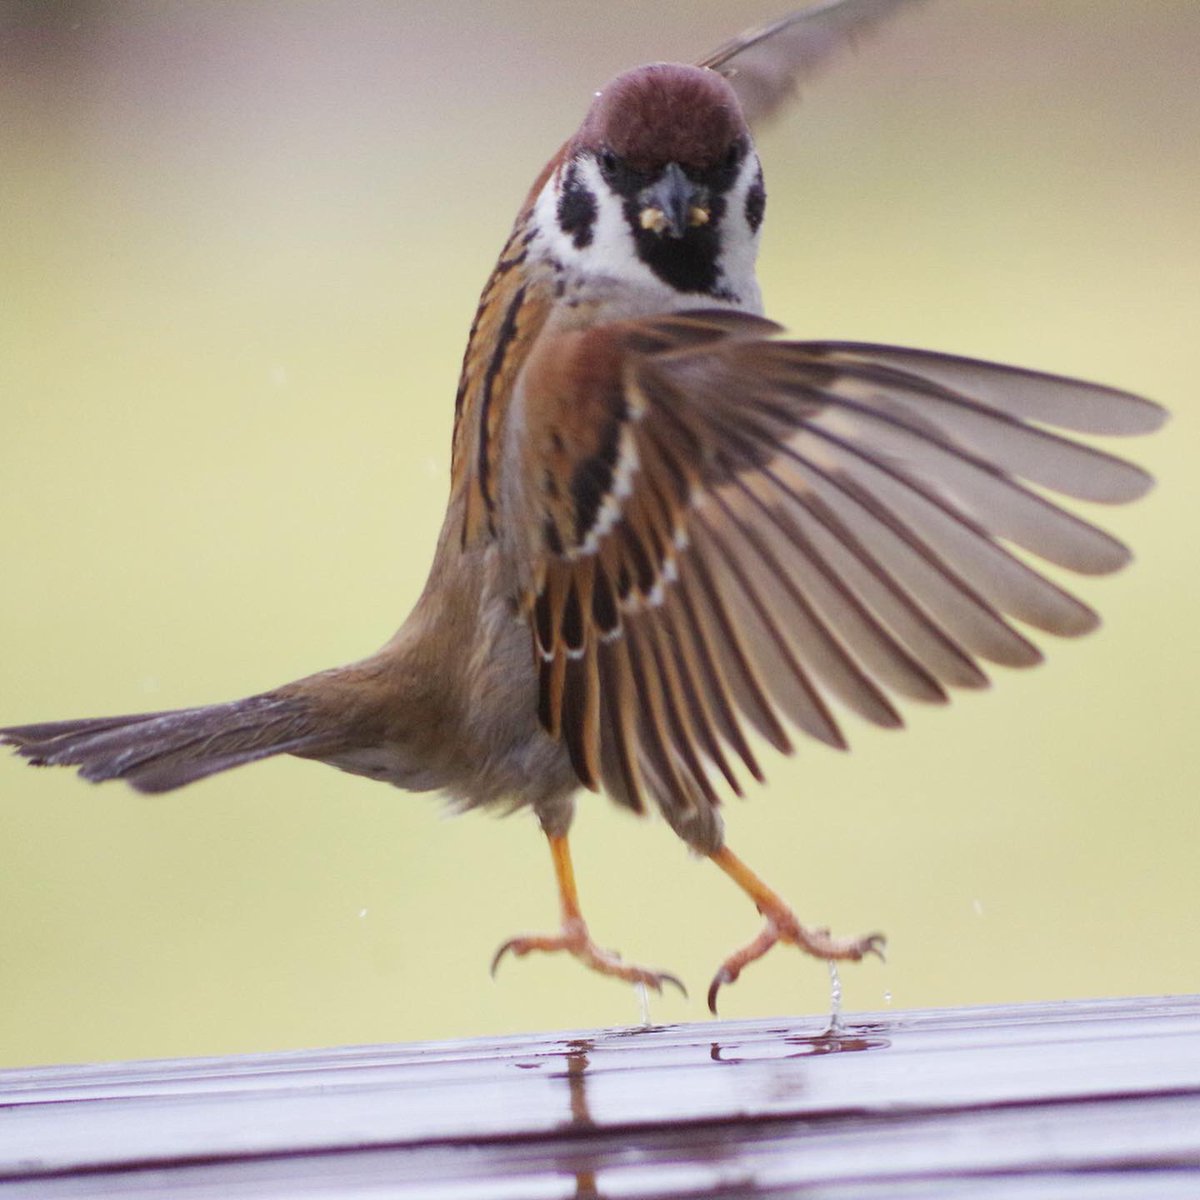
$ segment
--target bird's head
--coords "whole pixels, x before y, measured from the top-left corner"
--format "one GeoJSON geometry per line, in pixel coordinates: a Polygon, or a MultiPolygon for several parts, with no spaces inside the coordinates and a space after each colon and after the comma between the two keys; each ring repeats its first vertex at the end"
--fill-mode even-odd
{"type": "Polygon", "coordinates": [[[598,94],[542,195],[547,215],[557,226],[555,241],[570,265],[620,278],[643,274],[696,299],[741,300],[740,292],[753,282],[753,265],[765,199],[760,166],[736,96],[727,81],[713,70],[675,64],[652,64],[619,75],[598,94]]]}

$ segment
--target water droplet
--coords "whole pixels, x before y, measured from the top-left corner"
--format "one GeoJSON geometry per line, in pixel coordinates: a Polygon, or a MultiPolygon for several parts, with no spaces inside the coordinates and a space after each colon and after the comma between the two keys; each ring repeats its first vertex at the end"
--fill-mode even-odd
{"type": "Polygon", "coordinates": [[[978,899],[974,899],[972,903],[972,908],[977,917],[983,917],[984,913],[982,902],[978,899]]]}
{"type": "Polygon", "coordinates": [[[359,910],[358,915],[359,919],[367,917],[368,910],[365,906],[359,910]]]}
{"type": "Polygon", "coordinates": [[[638,996],[641,1020],[642,1027],[650,1027],[652,1023],[651,1018],[649,997],[648,990],[644,982],[638,981],[635,986],[635,991],[638,996]]]}
{"type": "Polygon", "coordinates": [[[891,990],[886,990],[883,994],[884,1005],[891,1006],[893,999],[893,995],[891,990]]]}
{"type": "Polygon", "coordinates": [[[839,972],[835,961],[829,960],[827,964],[830,976],[831,994],[831,1007],[829,1032],[835,1033],[841,1030],[842,1006],[843,995],[839,972]]]}

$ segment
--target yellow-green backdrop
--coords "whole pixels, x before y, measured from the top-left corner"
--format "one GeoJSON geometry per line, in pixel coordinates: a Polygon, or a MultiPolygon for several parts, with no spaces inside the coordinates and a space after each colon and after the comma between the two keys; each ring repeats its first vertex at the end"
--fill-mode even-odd
{"type": "MultiPolygon", "coordinates": [[[[641,60],[694,57],[782,3],[558,3],[33,2],[0,9],[0,540],[0,723],[196,704],[242,695],[373,650],[402,619],[422,583],[444,503],[456,367],[478,292],[530,180],[609,74],[641,60]]],[[[916,711],[903,735],[854,728],[848,756],[810,745],[770,765],[771,785],[729,808],[730,842],[813,921],[890,933],[890,962],[844,970],[847,1004],[868,1009],[1200,989],[1197,751],[1200,293],[1200,9],[1194,0],[929,0],[839,64],[762,141],[770,196],[761,275],[770,313],[800,334],[927,345],[1107,381],[1158,398],[1176,412],[1165,433],[1127,449],[1160,476],[1160,489],[1137,508],[1098,515],[1137,549],[1133,570],[1079,587],[1106,617],[1098,636],[1048,646],[1049,664],[940,711],[916,711]]],[[[236,1051],[626,1023],[638,1016],[633,996],[563,960],[507,962],[494,984],[485,969],[494,946],[515,931],[549,927],[557,915],[546,850],[529,816],[444,819],[438,803],[302,762],[277,761],[154,799],[0,761],[0,1065],[236,1051]]],[[[599,940],[683,974],[694,997],[655,1002],[656,1020],[699,1019],[711,968],[758,924],[752,908],[707,864],[692,862],[662,824],[637,820],[588,795],[577,820],[576,859],[584,903],[599,940]]],[[[829,985],[821,966],[778,950],[723,997],[729,1015],[822,1011],[829,985]]]]}

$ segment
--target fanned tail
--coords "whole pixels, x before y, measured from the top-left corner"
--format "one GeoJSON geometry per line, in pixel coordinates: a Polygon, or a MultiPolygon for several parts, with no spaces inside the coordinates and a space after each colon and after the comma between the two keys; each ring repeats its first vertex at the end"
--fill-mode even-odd
{"type": "Polygon", "coordinates": [[[265,694],[226,703],[167,712],[51,722],[0,729],[0,744],[14,746],[19,754],[39,766],[75,766],[82,777],[95,782],[119,778],[139,791],[152,794],[168,791],[219,772],[278,754],[314,752],[329,735],[321,731],[309,706],[300,698],[265,694]]]}

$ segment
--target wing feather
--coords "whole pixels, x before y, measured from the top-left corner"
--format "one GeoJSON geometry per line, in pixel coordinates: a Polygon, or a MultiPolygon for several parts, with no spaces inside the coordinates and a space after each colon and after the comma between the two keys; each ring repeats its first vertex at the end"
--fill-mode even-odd
{"type": "Polygon", "coordinates": [[[600,678],[602,709],[601,763],[605,788],[615,800],[640,813],[645,807],[643,778],[637,724],[639,708],[639,697],[634,685],[627,638],[623,636],[605,646],[600,662],[600,678]]]}
{"type": "MultiPolygon", "coordinates": [[[[891,367],[962,396],[971,397],[981,408],[1081,433],[1120,436],[1147,434],[1160,428],[1167,415],[1160,405],[1132,393],[1074,378],[933,351],[853,342],[805,342],[804,347],[809,354],[826,358],[836,367],[848,363],[891,367]]],[[[1149,484],[1151,478],[1131,464],[1124,464],[1141,474],[1149,484]]]]}
{"type": "Polygon", "coordinates": [[[639,751],[645,758],[647,765],[664,783],[663,795],[669,798],[670,807],[676,810],[692,806],[694,792],[683,776],[686,769],[668,726],[667,708],[662,689],[662,679],[655,667],[641,621],[630,621],[624,641],[628,647],[630,668],[638,682],[638,735],[639,751]]]}
{"type": "Polygon", "coordinates": [[[811,80],[842,51],[853,48],[862,36],[898,12],[913,0],[824,0],[765,25],[744,32],[706,56],[698,65],[726,74],[739,99],[748,123],[753,126],[763,123],[795,96],[799,86],[811,80]]]}
{"type": "Polygon", "coordinates": [[[737,623],[737,628],[745,639],[745,657],[757,676],[765,702],[781,709],[792,722],[815,738],[837,748],[844,748],[844,740],[828,708],[814,686],[805,665],[796,659],[775,615],[767,606],[764,596],[768,586],[765,580],[757,580],[738,553],[740,547],[720,530],[717,524],[701,514],[695,544],[699,556],[707,559],[711,576],[722,595],[726,609],[737,623]]]}
{"type": "Polygon", "coordinates": [[[749,652],[743,635],[731,617],[700,544],[694,547],[680,565],[680,575],[685,589],[693,596],[703,638],[714,650],[732,702],[747,719],[758,734],[781,753],[789,754],[793,746],[768,695],[765,681],[749,652]]]}
{"type": "Polygon", "coordinates": [[[645,620],[639,624],[653,657],[652,669],[660,682],[667,721],[671,736],[673,750],[706,803],[717,806],[720,800],[710,780],[710,768],[714,761],[703,753],[702,736],[692,720],[693,709],[689,703],[669,645],[670,631],[664,621],[645,620]]]}
{"type": "Polygon", "coordinates": [[[861,344],[789,342],[772,323],[746,314],[699,311],[601,326],[539,339],[510,404],[524,457],[500,483],[502,546],[521,610],[528,614],[543,726],[563,741],[580,780],[639,810],[651,797],[676,825],[710,828],[721,782],[738,793],[737,762],[761,779],[747,726],[784,754],[792,749],[787,723],[834,748],[846,745],[832,701],[878,726],[900,725],[897,697],[944,703],[948,688],[985,686],[981,661],[1028,667],[1042,656],[1014,621],[1065,637],[1087,632],[1098,623],[1094,611],[1037,570],[1027,555],[1088,575],[1117,570],[1129,555],[1112,536],[1059,507],[1048,492],[1114,504],[1136,499],[1150,484],[1145,471],[1048,427],[1140,433],[1162,420],[1156,405],[1113,389],[959,358],[861,344]]]}
{"type": "Polygon", "coordinates": [[[840,638],[868,678],[874,676],[883,685],[911,698],[939,703],[948,698],[936,675],[911,654],[856,592],[795,519],[773,496],[774,487],[768,471],[737,480],[739,487],[755,510],[747,520],[747,528],[758,530],[757,536],[769,544],[773,568],[813,611],[814,619],[825,623],[831,637],[840,638]],[[796,562],[792,571],[785,564],[790,557],[796,562]]]}
{"type": "Polygon", "coordinates": [[[765,778],[743,729],[738,714],[745,711],[736,701],[734,690],[723,667],[720,655],[715,652],[695,598],[696,584],[688,582],[689,569],[685,562],[680,572],[680,582],[668,593],[667,608],[677,645],[691,648],[694,653],[694,661],[703,689],[701,693],[716,728],[756,781],[763,782],[765,778]]]}
{"type": "Polygon", "coordinates": [[[810,487],[862,545],[866,547],[880,568],[913,596],[926,613],[966,652],[1006,666],[1029,666],[1042,660],[1038,649],[1003,620],[1002,614],[979,593],[980,580],[968,580],[951,566],[928,542],[893,512],[887,503],[846,473],[830,471],[788,450],[777,469],[782,479],[796,479],[798,487],[810,487]]]}
{"type": "MultiPolygon", "coordinates": [[[[935,621],[917,599],[852,530],[815,487],[791,486],[774,464],[762,473],[773,487],[777,515],[800,535],[828,565],[832,582],[884,630],[883,637],[890,635],[941,685],[976,688],[986,686],[987,678],[967,652],[935,621]]],[[[917,699],[944,700],[945,694],[940,687],[928,697],[918,691],[909,692],[917,699]]],[[[839,614],[846,614],[852,606],[847,602],[838,607],[839,614]]],[[[905,691],[897,682],[896,690],[905,691]]]]}
{"type": "Polygon", "coordinates": [[[787,631],[784,642],[788,655],[802,654],[818,680],[824,683],[844,704],[872,723],[887,726],[899,725],[900,717],[882,690],[862,668],[802,590],[802,583],[812,584],[821,574],[803,554],[794,554],[792,563],[777,554],[771,538],[772,522],[751,519],[760,511],[751,502],[743,516],[733,510],[740,493],[721,488],[714,496],[729,524],[728,551],[742,560],[742,577],[754,581],[751,586],[761,593],[766,610],[774,615],[776,625],[787,631]]]}

